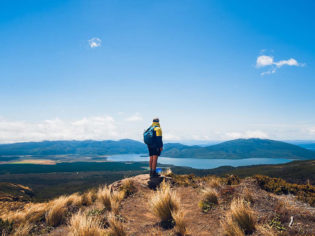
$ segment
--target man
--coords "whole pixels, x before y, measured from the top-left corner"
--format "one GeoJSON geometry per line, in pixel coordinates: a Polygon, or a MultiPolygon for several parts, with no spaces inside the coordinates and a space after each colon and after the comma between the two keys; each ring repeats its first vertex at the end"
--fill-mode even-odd
{"type": "Polygon", "coordinates": [[[149,152],[150,159],[149,163],[150,171],[150,177],[157,177],[159,176],[156,172],[157,161],[163,149],[162,132],[159,122],[159,118],[154,118],[152,124],[147,131],[150,130],[152,130],[152,141],[148,144],[147,144],[149,152]]]}

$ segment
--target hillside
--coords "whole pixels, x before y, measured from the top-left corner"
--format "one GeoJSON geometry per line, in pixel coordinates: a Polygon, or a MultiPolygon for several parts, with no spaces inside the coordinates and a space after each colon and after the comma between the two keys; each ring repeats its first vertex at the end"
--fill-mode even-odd
{"type": "MultiPolygon", "coordinates": [[[[175,143],[166,143],[162,155],[166,157],[183,158],[198,158],[221,159],[263,158],[274,158],[297,159],[303,160],[308,159],[315,159],[315,152],[292,144],[278,141],[263,139],[237,139],[218,144],[204,147],[200,146],[191,146],[175,143]]],[[[140,154],[147,153],[147,146],[141,142],[127,139],[116,141],[109,140],[105,141],[95,141],[91,140],[83,141],[54,141],[32,142],[9,144],[0,144],[0,160],[7,161],[16,158],[11,155],[102,155],[125,154],[140,154]]]]}
{"type": "Polygon", "coordinates": [[[0,231],[6,235],[47,235],[51,236],[66,235],[98,236],[103,235],[121,236],[128,235],[246,235],[315,235],[315,208],[306,203],[315,204],[314,186],[296,185],[292,186],[280,179],[274,179],[262,176],[256,176],[251,178],[239,179],[235,176],[221,178],[210,176],[200,178],[189,175],[177,175],[167,172],[162,179],[150,180],[148,175],[140,175],[115,182],[109,186],[100,186],[98,190],[93,190],[60,197],[47,202],[38,203],[12,202],[2,201],[0,206],[0,231]]]}
{"type": "Polygon", "coordinates": [[[297,159],[315,159],[315,152],[303,148],[295,145],[279,141],[270,140],[264,139],[256,139],[237,139],[206,147],[194,146],[189,146],[178,144],[165,144],[165,150],[162,155],[170,157],[187,158],[193,157],[196,158],[223,159],[230,159],[253,158],[274,158],[297,159]]]}
{"type": "Polygon", "coordinates": [[[147,152],[146,146],[140,142],[128,139],[121,139],[123,140],[115,141],[110,140],[102,141],[87,140],[85,141],[53,141],[33,142],[29,142],[9,144],[0,144],[0,156],[3,155],[51,155],[74,154],[79,154],[83,155],[90,154],[100,155],[117,154],[129,154],[133,153],[138,154],[147,152]]]}

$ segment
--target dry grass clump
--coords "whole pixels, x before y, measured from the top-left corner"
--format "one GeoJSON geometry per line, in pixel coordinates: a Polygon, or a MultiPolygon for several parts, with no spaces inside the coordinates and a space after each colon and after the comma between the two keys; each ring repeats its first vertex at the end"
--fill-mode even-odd
{"type": "Polygon", "coordinates": [[[62,196],[50,202],[51,208],[46,212],[46,216],[45,217],[48,224],[55,227],[56,226],[60,225],[64,221],[66,210],[67,212],[67,206],[69,205],[69,201],[68,197],[62,196]]]}
{"type": "Polygon", "coordinates": [[[108,219],[109,225],[109,229],[107,230],[107,234],[110,236],[125,236],[128,234],[125,231],[125,230],[121,221],[116,218],[115,216],[116,215],[110,214],[108,219]]]}
{"type": "Polygon", "coordinates": [[[89,190],[91,191],[85,192],[86,193],[82,194],[81,199],[81,204],[85,206],[89,206],[93,204],[97,198],[97,196],[94,190],[89,190]]]}
{"type": "Polygon", "coordinates": [[[25,236],[30,235],[30,231],[32,230],[33,226],[33,225],[29,223],[24,223],[26,224],[22,224],[16,227],[14,231],[13,236],[25,236]]]}
{"type": "Polygon", "coordinates": [[[162,172],[162,175],[169,177],[173,175],[173,173],[171,169],[169,168],[165,170],[162,172]]]}
{"type": "Polygon", "coordinates": [[[238,232],[237,227],[244,233],[246,234],[250,234],[254,232],[256,227],[256,221],[253,210],[252,210],[247,202],[242,199],[234,199],[231,204],[231,208],[229,213],[228,214],[226,222],[223,223],[223,227],[227,235],[241,235],[239,234],[231,234],[232,231],[238,232]]]}
{"type": "Polygon", "coordinates": [[[121,191],[124,195],[124,197],[127,197],[135,193],[136,191],[136,189],[134,181],[130,179],[125,179],[127,180],[122,181],[122,185],[120,187],[120,193],[121,191]]]}
{"type": "Polygon", "coordinates": [[[234,221],[233,220],[231,217],[227,217],[225,222],[222,223],[223,230],[224,232],[224,236],[245,236],[244,232],[242,230],[238,224],[234,221]]]}
{"type": "Polygon", "coordinates": [[[213,209],[217,204],[218,206],[218,194],[216,190],[212,188],[208,188],[203,190],[203,197],[201,201],[199,202],[199,206],[203,212],[207,212],[211,209],[213,209]]]}
{"type": "Polygon", "coordinates": [[[249,189],[246,187],[245,187],[242,192],[243,192],[243,196],[244,200],[250,203],[253,203],[254,201],[253,196],[249,189]]]}
{"type": "Polygon", "coordinates": [[[177,193],[172,190],[171,189],[170,184],[163,181],[160,186],[154,194],[151,199],[151,205],[153,213],[156,216],[162,221],[160,222],[169,222],[173,219],[172,216],[172,212],[176,212],[179,208],[179,202],[178,198],[176,194],[177,193]]]}
{"type": "Polygon", "coordinates": [[[124,199],[126,193],[124,191],[112,192],[110,188],[109,187],[105,185],[104,187],[99,188],[98,192],[97,193],[97,198],[101,203],[108,211],[112,211],[113,213],[118,214],[119,209],[121,201],[124,199]]]}
{"type": "Polygon", "coordinates": [[[111,189],[106,185],[104,186],[99,188],[97,194],[97,199],[103,204],[106,209],[110,211],[111,209],[111,200],[112,196],[111,189]]]}
{"type": "Polygon", "coordinates": [[[222,183],[221,184],[221,179],[217,177],[213,177],[215,176],[211,177],[208,181],[208,183],[211,188],[215,188],[217,189],[221,187],[222,183]]]}
{"type": "Polygon", "coordinates": [[[175,230],[176,235],[183,236],[188,235],[187,225],[185,220],[184,215],[182,211],[179,210],[175,212],[172,212],[172,216],[175,222],[174,230],[175,230]]]}
{"type": "Polygon", "coordinates": [[[79,212],[72,216],[68,224],[69,236],[98,236],[105,235],[105,231],[99,218],[91,216],[88,216],[85,212],[79,211],[79,212]]]}

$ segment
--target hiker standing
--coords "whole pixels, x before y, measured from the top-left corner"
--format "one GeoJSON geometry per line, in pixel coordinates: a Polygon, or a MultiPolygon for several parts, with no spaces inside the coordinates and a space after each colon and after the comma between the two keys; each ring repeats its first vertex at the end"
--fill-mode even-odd
{"type": "Polygon", "coordinates": [[[146,145],[147,143],[150,159],[149,163],[150,171],[150,177],[157,177],[159,176],[156,172],[157,161],[163,149],[162,132],[159,122],[159,118],[154,118],[153,121],[152,125],[144,132],[144,141],[146,145]]]}

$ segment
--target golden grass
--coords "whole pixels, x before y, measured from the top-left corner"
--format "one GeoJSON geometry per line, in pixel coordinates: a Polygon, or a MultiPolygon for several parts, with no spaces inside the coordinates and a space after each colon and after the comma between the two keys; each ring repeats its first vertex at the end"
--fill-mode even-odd
{"type": "Polygon", "coordinates": [[[124,195],[124,197],[127,197],[135,193],[136,192],[136,188],[133,180],[131,179],[127,179],[122,181],[122,185],[120,187],[120,193],[121,191],[124,195]]]}
{"type": "Polygon", "coordinates": [[[254,232],[256,223],[256,221],[253,210],[252,210],[247,202],[242,199],[237,198],[239,199],[233,199],[233,200],[231,204],[230,214],[231,220],[235,222],[242,230],[245,234],[249,234],[253,232],[254,232]]]}
{"type": "Polygon", "coordinates": [[[157,190],[153,195],[151,199],[151,205],[153,214],[158,217],[161,221],[162,222],[167,222],[172,220],[172,212],[176,212],[179,208],[179,201],[175,191],[171,190],[170,184],[163,181],[160,186],[157,190]]]}
{"type": "Polygon", "coordinates": [[[221,187],[222,186],[221,179],[217,177],[214,176],[212,177],[208,180],[208,183],[211,188],[215,188],[217,189],[221,187]]]}
{"type": "Polygon", "coordinates": [[[98,201],[102,203],[105,208],[110,211],[111,211],[111,197],[112,199],[111,194],[112,196],[111,191],[111,189],[106,185],[104,186],[99,188],[97,193],[97,197],[98,201]]]}
{"type": "Polygon", "coordinates": [[[238,224],[234,221],[233,220],[230,216],[228,216],[225,221],[221,223],[223,228],[224,234],[222,235],[227,236],[245,236],[244,232],[242,230],[238,224]]]}
{"type": "Polygon", "coordinates": [[[95,190],[91,190],[87,192],[86,191],[83,195],[82,193],[81,200],[81,204],[85,206],[89,206],[93,204],[97,198],[97,196],[95,192],[93,191],[95,190]]]}
{"type": "Polygon", "coordinates": [[[175,223],[174,229],[176,234],[181,236],[188,235],[187,224],[185,220],[183,211],[177,210],[179,211],[172,212],[172,217],[175,223]]]}
{"type": "Polygon", "coordinates": [[[122,222],[116,219],[115,215],[111,214],[110,214],[108,218],[109,223],[109,227],[108,232],[107,230],[108,235],[113,236],[126,236],[127,234],[123,226],[122,222]]]}
{"type": "Polygon", "coordinates": [[[218,205],[218,195],[217,191],[213,188],[207,188],[203,190],[203,196],[202,200],[198,204],[202,211],[205,212],[206,212],[213,208],[217,205],[218,205]]]}
{"type": "Polygon", "coordinates": [[[166,169],[166,170],[162,172],[162,175],[167,176],[171,176],[173,173],[171,169],[170,168],[166,169]]]}
{"type": "Polygon", "coordinates": [[[26,223],[24,224],[22,224],[15,228],[13,235],[14,236],[26,236],[30,235],[30,231],[32,230],[33,226],[32,224],[26,223]]]}
{"type": "Polygon", "coordinates": [[[56,226],[60,225],[64,221],[66,210],[67,212],[67,206],[69,206],[69,201],[68,197],[62,196],[54,200],[49,203],[50,207],[50,208],[47,212],[45,217],[48,224],[55,227],[56,226]]]}
{"type": "Polygon", "coordinates": [[[68,225],[68,229],[69,231],[68,236],[98,236],[105,235],[105,231],[99,218],[90,216],[88,216],[85,212],[79,211],[79,212],[73,215],[70,220],[68,225]]]}

